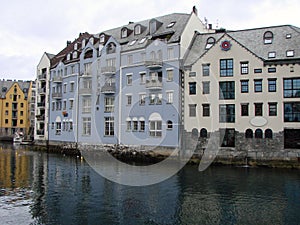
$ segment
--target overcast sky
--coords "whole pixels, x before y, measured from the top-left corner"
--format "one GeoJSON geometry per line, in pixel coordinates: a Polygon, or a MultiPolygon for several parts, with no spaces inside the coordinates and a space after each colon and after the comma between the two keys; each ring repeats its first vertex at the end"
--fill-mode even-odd
{"type": "Polygon", "coordinates": [[[194,4],[197,6],[199,18],[203,21],[205,16],[208,20],[208,22],[213,24],[213,28],[217,27],[223,27],[227,29],[243,29],[277,25],[291,24],[300,27],[300,5],[299,0],[225,0],[121,0],[48,0],[11,0],[5,1],[1,4],[0,25],[0,79],[14,79],[33,80],[36,76],[36,67],[40,59],[44,52],[56,54],[65,47],[67,39],[73,41],[80,33],[86,31],[92,34],[98,33],[105,30],[125,25],[130,21],[135,22],[175,12],[182,13],[190,13],[194,4]]]}

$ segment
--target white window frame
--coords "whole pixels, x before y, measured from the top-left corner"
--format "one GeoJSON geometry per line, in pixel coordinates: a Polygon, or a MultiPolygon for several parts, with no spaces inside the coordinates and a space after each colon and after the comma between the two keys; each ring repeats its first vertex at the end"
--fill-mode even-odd
{"type": "Polygon", "coordinates": [[[85,136],[90,136],[91,134],[91,117],[82,117],[82,135],[85,136]]]}

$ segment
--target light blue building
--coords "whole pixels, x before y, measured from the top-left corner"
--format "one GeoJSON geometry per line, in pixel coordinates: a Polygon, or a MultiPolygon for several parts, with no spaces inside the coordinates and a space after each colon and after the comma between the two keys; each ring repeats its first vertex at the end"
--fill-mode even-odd
{"type": "Polygon", "coordinates": [[[85,33],[80,35],[78,39],[71,43],[51,61],[51,75],[49,131],[49,141],[95,144],[111,144],[179,147],[180,139],[180,132],[182,121],[182,73],[180,69],[181,62],[195,31],[202,32],[209,32],[204,24],[200,21],[194,8],[191,14],[182,14],[176,13],[129,24],[93,35],[85,33]]]}

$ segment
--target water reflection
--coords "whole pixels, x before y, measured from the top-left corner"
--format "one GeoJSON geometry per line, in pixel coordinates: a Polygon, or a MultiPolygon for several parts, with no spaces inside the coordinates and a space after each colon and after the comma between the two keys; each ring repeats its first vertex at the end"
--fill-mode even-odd
{"type": "Polygon", "coordinates": [[[27,148],[21,147],[12,149],[12,147],[0,145],[0,220],[8,223],[19,224],[154,224],[297,224],[300,220],[300,178],[299,171],[293,170],[282,170],[224,167],[211,167],[203,173],[197,172],[197,167],[187,166],[176,175],[162,183],[146,187],[131,187],[119,185],[102,178],[82,159],[40,152],[34,152],[27,148]],[[12,217],[14,209],[17,216],[12,217]]]}

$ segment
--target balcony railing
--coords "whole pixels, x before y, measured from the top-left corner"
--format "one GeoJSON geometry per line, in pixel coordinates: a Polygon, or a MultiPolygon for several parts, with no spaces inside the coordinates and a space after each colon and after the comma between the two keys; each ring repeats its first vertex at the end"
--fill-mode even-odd
{"type": "Polygon", "coordinates": [[[63,98],[62,97],[62,93],[52,93],[52,98],[59,99],[63,98]]]}
{"type": "Polygon", "coordinates": [[[40,94],[45,94],[46,92],[46,88],[44,86],[43,88],[39,88],[38,91],[39,94],[42,95],[40,94]]]}
{"type": "Polygon", "coordinates": [[[145,61],[145,66],[149,68],[150,69],[155,69],[162,68],[163,64],[162,60],[147,60],[149,61],[145,61]]]}
{"type": "Polygon", "coordinates": [[[45,102],[38,102],[37,105],[37,107],[45,107],[45,102]]]}
{"type": "Polygon", "coordinates": [[[79,94],[82,95],[91,95],[92,93],[92,89],[90,88],[80,88],[79,90],[79,94]]]}
{"type": "Polygon", "coordinates": [[[146,80],[146,85],[145,85],[147,89],[162,89],[163,85],[162,81],[156,80],[146,80]]]}
{"type": "Polygon", "coordinates": [[[116,67],[114,66],[108,66],[106,67],[102,67],[101,69],[101,73],[104,75],[111,75],[116,73],[116,67]]]}
{"type": "Polygon", "coordinates": [[[36,115],[37,121],[44,121],[45,117],[44,115],[36,115]]]}
{"type": "Polygon", "coordinates": [[[41,74],[38,76],[39,81],[40,80],[45,80],[47,76],[47,74],[45,73],[41,74]]]}
{"type": "Polygon", "coordinates": [[[37,135],[44,135],[44,130],[40,129],[42,130],[37,130],[37,133],[36,131],[37,135]]]}
{"type": "Polygon", "coordinates": [[[106,94],[114,94],[116,92],[116,88],[115,83],[106,83],[106,85],[105,83],[103,87],[102,85],[101,92],[101,93],[106,94]]]}
{"type": "Polygon", "coordinates": [[[84,70],[86,71],[82,71],[80,74],[82,78],[87,77],[91,77],[92,75],[92,74],[91,70],[84,70]]]}
{"type": "Polygon", "coordinates": [[[61,83],[62,81],[62,77],[60,76],[54,76],[52,79],[53,82],[56,83],[61,83]]]}

